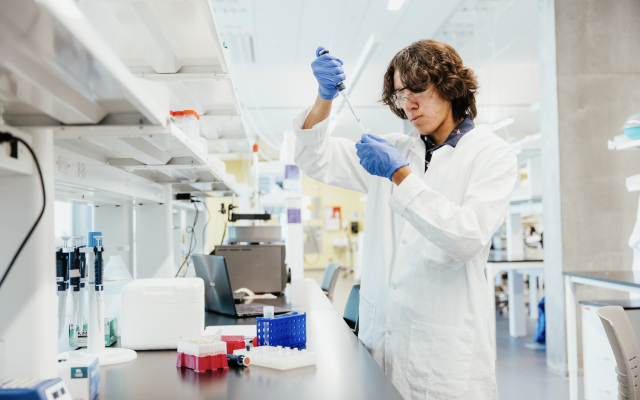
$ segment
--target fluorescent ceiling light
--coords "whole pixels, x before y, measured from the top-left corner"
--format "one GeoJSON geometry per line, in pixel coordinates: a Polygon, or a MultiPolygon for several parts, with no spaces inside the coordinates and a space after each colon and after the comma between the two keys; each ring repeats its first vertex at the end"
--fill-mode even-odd
{"type": "Polygon", "coordinates": [[[401,7],[404,1],[405,0],[388,0],[388,10],[395,11],[399,10],[401,7]]]}
{"type": "Polygon", "coordinates": [[[511,124],[514,122],[514,119],[510,118],[508,118],[504,120],[497,123],[492,126],[492,131],[495,131],[511,124]]]}

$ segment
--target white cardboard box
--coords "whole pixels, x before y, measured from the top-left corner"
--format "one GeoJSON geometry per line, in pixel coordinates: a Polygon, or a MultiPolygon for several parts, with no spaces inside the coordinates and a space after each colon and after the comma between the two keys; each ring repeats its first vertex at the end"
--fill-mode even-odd
{"type": "Polygon", "coordinates": [[[59,376],[66,384],[70,394],[74,400],[92,400],[98,395],[100,382],[100,370],[98,357],[92,356],[80,356],[76,355],[71,352],[69,358],[65,361],[58,361],[58,372],[59,376]]]}
{"type": "Polygon", "coordinates": [[[205,309],[204,304],[204,281],[199,278],[169,278],[165,279],[138,279],[124,286],[122,290],[122,302],[121,343],[122,347],[137,350],[166,349],[176,349],[178,340],[182,337],[198,337],[202,335],[205,329],[204,318],[205,309]]]}

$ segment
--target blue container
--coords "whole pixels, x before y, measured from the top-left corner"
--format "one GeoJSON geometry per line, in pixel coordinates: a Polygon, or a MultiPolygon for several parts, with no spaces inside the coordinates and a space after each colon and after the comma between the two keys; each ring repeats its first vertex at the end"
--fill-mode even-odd
{"type": "MultiPolygon", "coordinates": [[[[98,241],[93,237],[98,236],[102,236],[102,232],[89,232],[88,234],[88,238],[87,247],[95,247],[98,245],[98,241]]],[[[100,240],[100,245],[104,247],[104,238],[100,240]]]]}
{"type": "Polygon", "coordinates": [[[265,334],[269,335],[268,346],[299,347],[306,344],[306,313],[291,312],[287,314],[279,315],[272,318],[257,318],[257,342],[258,346],[262,346],[266,345],[265,338],[265,334]]]}
{"type": "Polygon", "coordinates": [[[640,138],[640,126],[633,126],[635,127],[630,127],[622,128],[622,129],[624,133],[629,139],[634,140],[639,140],[640,138]]]}

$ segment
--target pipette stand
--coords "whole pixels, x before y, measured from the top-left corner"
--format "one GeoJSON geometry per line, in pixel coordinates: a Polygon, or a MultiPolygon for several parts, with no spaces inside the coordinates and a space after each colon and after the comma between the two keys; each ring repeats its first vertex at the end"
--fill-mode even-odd
{"type": "MultiPolygon", "coordinates": [[[[105,348],[104,325],[104,320],[100,321],[98,315],[104,315],[104,302],[99,302],[98,296],[95,287],[95,270],[94,266],[95,258],[94,251],[95,247],[84,247],[79,250],[87,255],[87,266],[90,272],[90,282],[88,282],[89,299],[88,326],[87,349],[84,349],[62,353],[57,358],[68,358],[77,355],[86,356],[86,355],[98,357],[100,365],[109,365],[127,362],[136,359],[137,355],[134,350],[122,348],[105,348]],[[99,303],[102,309],[98,313],[98,307],[99,303]]],[[[99,246],[103,253],[117,251],[129,251],[129,246],[99,246]]],[[[104,292],[100,292],[100,296],[104,296],[104,292]]]]}

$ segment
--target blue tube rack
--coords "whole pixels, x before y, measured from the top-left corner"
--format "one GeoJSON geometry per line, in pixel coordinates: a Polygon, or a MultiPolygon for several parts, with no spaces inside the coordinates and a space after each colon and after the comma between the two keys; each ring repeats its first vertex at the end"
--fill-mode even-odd
{"type": "Polygon", "coordinates": [[[291,312],[286,314],[274,316],[273,318],[257,318],[257,342],[258,346],[262,346],[266,345],[265,336],[269,334],[269,346],[297,347],[304,346],[307,340],[306,335],[306,313],[291,312]],[[266,329],[268,323],[268,332],[266,329]]]}

